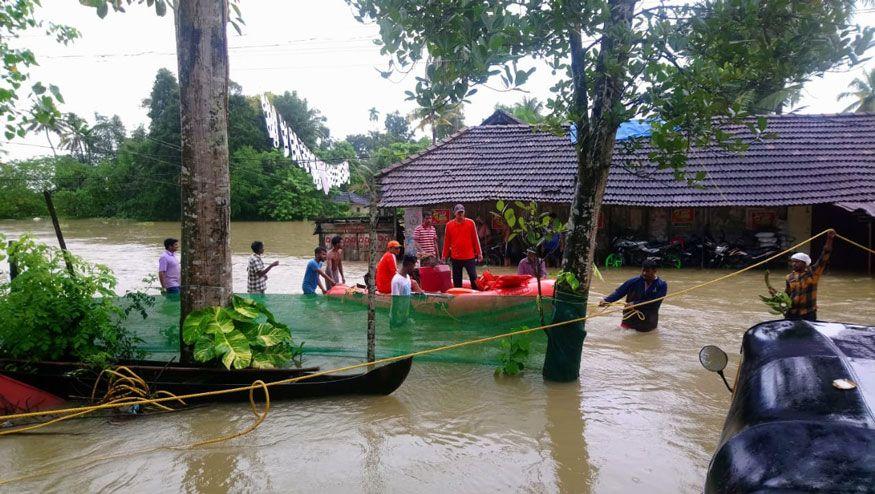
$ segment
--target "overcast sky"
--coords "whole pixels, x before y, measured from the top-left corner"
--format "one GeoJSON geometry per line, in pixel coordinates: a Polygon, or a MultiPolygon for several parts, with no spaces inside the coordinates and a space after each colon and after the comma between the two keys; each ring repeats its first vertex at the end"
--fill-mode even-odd
{"type": "MultiPolygon", "coordinates": [[[[242,0],[242,7],[245,24],[242,37],[230,30],[230,78],[242,86],[245,95],[296,90],[327,117],[327,125],[335,138],[376,128],[368,118],[368,108],[375,107],[383,113],[399,110],[406,114],[413,109],[413,104],[404,100],[404,92],[415,85],[415,72],[405,77],[396,74],[389,81],[381,77],[375,68],[385,68],[387,60],[372,41],[378,34],[377,25],[358,23],[344,0],[242,0]]],[[[106,115],[119,114],[129,131],[149,121],[140,103],[148,95],[157,70],[163,66],[176,73],[175,44],[172,13],[162,19],[144,6],[132,6],[126,14],[111,13],[104,19],[99,19],[91,8],[82,7],[76,0],[44,0],[39,16],[45,19],[74,26],[81,31],[82,37],[66,48],[37,33],[23,35],[20,42],[34,50],[41,65],[32,71],[32,79],[58,84],[66,101],[62,111],[76,113],[92,122],[94,111],[106,115]]],[[[526,96],[546,100],[553,80],[547,70],[537,70],[526,86],[528,93],[499,91],[482,88],[465,108],[467,125],[476,125],[491,113],[496,103],[512,104],[526,96]]],[[[807,85],[800,113],[835,113],[850,102],[836,102],[836,95],[845,90],[852,79],[862,74],[863,66],[850,71],[832,73],[807,85]]],[[[45,138],[30,137],[17,142],[31,145],[3,144],[9,160],[47,153],[45,138]]],[[[855,21],[865,25],[875,25],[875,12],[868,8],[855,21]]]]}

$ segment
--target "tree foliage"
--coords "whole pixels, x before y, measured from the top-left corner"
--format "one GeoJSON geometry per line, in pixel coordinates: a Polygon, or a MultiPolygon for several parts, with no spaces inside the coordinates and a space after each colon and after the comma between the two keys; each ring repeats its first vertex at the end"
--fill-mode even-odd
{"type": "Polygon", "coordinates": [[[61,115],[57,105],[64,102],[59,89],[56,85],[31,80],[29,72],[38,62],[32,50],[21,46],[20,39],[24,32],[30,30],[39,30],[59,43],[66,45],[79,36],[78,31],[71,27],[43,21],[37,15],[37,10],[42,6],[40,0],[11,0],[3,2],[0,8],[0,55],[2,62],[0,69],[0,117],[3,121],[5,138],[10,139],[16,136],[23,137],[29,130],[36,130],[39,125],[55,127],[61,115]]]}
{"type": "Polygon", "coordinates": [[[509,106],[500,104],[496,105],[496,110],[501,110],[513,116],[522,122],[534,125],[543,123],[545,120],[543,113],[544,107],[543,103],[536,98],[532,98],[524,97],[522,101],[509,106]]]}
{"type": "Polygon", "coordinates": [[[871,68],[868,72],[864,72],[863,76],[855,78],[850,85],[852,91],[844,92],[838,95],[839,100],[851,97],[856,99],[841,112],[849,112],[853,111],[858,113],[875,112],[875,68],[871,68]]]}
{"type": "Polygon", "coordinates": [[[90,264],[71,254],[65,254],[75,273],[68,272],[62,251],[36,242],[26,236],[9,245],[0,237],[0,257],[8,256],[17,263],[20,273],[14,280],[0,283],[0,316],[4,322],[0,329],[0,353],[9,358],[32,360],[53,360],[82,361],[100,364],[119,358],[134,358],[142,355],[134,348],[138,340],[127,331],[123,324],[127,312],[115,304],[115,278],[106,266],[90,264]]]}
{"type": "Polygon", "coordinates": [[[330,135],[329,130],[325,124],[326,119],[318,109],[311,107],[306,98],[300,97],[296,91],[287,91],[280,95],[268,95],[271,101],[279,114],[283,119],[294,131],[305,145],[312,149],[318,148],[320,142],[328,139],[330,135]]]}
{"type": "Polygon", "coordinates": [[[733,74],[732,81],[717,77],[716,82],[726,81],[713,89],[726,93],[730,99],[740,99],[746,102],[748,111],[752,113],[780,112],[786,104],[796,100],[804,83],[839,65],[854,65],[860,61],[867,49],[871,47],[874,27],[858,28],[851,23],[855,2],[844,0],[824,0],[813,2],[790,0],[720,0],[697,4],[683,27],[687,30],[688,44],[677,48],[685,57],[713,67],[730,70],[733,74]]]}

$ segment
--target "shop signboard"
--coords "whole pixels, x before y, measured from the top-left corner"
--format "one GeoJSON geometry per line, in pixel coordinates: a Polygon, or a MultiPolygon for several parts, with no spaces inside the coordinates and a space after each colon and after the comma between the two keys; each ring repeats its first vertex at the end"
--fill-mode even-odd
{"type": "Polygon", "coordinates": [[[673,208],[671,214],[671,222],[672,226],[688,226],[693,224],[695,217],[695,210],[692,208],[673,208]]]}
{"type": "Polygon", "coordinates": [[[773,209],[763,208],[747,208],[746,225],[749,230],[757,230],[765,228],[770,228],[775,226],[777,218],[777,211],[773,209]]]}
{"type": "Polygon", "coordinates": [[[435,224],[441,225],[445,225],[450,219],[450,209],[435,209],[432,214],[433,220],[435,224]]]}

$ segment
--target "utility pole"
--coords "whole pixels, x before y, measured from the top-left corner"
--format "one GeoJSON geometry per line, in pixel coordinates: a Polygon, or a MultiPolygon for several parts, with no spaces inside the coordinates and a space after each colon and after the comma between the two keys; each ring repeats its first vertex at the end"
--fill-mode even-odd
{"type": "MultiPolygon", "coordinates": [[[[182,160],[180,179],[182,216],[181,261],[181,323],[190,312],[207,307],[226,305],[232,296],[231,254],[229,241],[230,227],[230,190],[227,122],[229,68],[227,44],[228,0],[179,0],[176,7],[176,32],[180,101],[182,160]]],[[[183,343],[180,330],[180,362],[192,361],[192,349],[183,343]]]]}

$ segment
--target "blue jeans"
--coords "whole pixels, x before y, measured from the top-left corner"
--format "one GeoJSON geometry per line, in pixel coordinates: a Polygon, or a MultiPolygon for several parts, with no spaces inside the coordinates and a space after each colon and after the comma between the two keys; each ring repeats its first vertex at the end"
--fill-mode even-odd
{"type": "Polygon", "coordinates": [[[169,287],[165,289],[165,294],[179,294],[180,292],[180,287],[176,286],[177,287],[169,287]]]}

